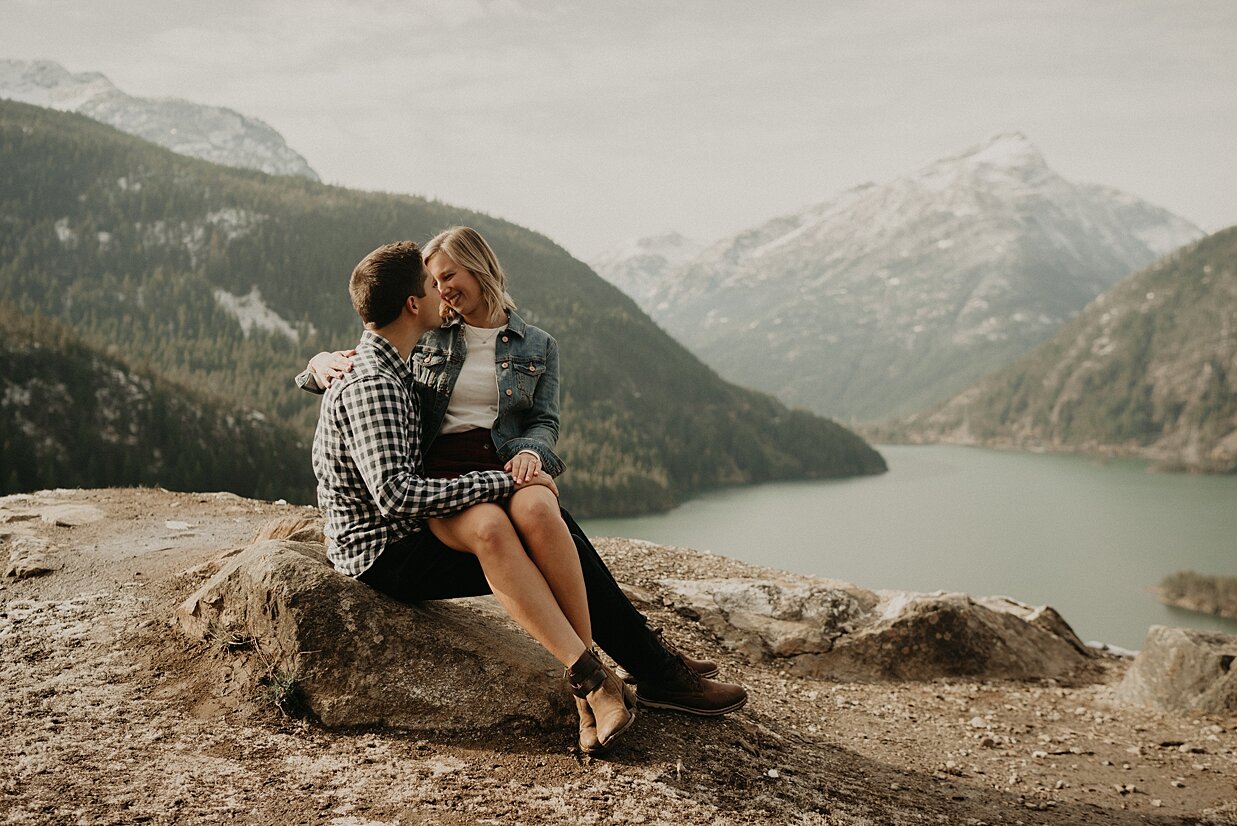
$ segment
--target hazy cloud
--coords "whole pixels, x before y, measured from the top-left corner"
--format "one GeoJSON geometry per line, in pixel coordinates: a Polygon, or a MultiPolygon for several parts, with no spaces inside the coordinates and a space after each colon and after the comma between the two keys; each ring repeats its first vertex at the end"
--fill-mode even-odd
{"type": "Polygon", "coordinates": [[[1236,3],[1227,2],[1130,0],[1015,2],[928,0],[917,2],[742,3],[718,0],[608,4],[524,0],[395,0],[275,2],[37,2],[0,0],[0,56],[54,58],[75,71],[99,70],[133,94],[178,96],[238,109],[268,121],[331,182],[429,195],[507,217],[548,234],[580,254],[672,227],[705,240],[815,201],[865,180],[884,180],[977,143],[994,131],[1024,131],[1062,174],[1124,188],[1214,229],[1237,222],[1237,160],[1228,145],[1237,129],[1236,3]]]}

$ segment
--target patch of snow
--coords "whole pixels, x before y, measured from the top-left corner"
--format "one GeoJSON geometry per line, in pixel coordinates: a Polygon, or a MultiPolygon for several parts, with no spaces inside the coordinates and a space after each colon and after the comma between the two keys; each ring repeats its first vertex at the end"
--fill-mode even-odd
{"type": "Polygon", "coordinates": [[[60,219],[55,222],[54,227],[58,240],[63,244],[70,246],[76,243],[77,239],[77,233],[69,227],[69,219],[66,217],[60,219]]]}
{"type": "Polygon", "coordinates": [[[256,226],[265,220],[268,216],[246,210],[228,207],[207,213],[206,222],[223,231],[228,242],[247,234],[256,226]]]}
{"type": "Polygon", "coordinates": [[[280,334],[295,342],[299,341],[299,334],[295,328],[266,305],[261,296],[260,291],[255,284],[249,294],[240,297],[222,289],[216,289],[213,294],[219,306],[233,316],[239,323],[247,338],[253,329],[280,334]]]}

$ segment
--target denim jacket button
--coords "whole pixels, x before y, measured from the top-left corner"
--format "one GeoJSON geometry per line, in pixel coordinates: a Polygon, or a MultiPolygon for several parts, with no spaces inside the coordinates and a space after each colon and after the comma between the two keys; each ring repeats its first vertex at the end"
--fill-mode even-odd
{"type": "Polygon", "coordinates": [[[509,367],[509,362],[504,362],[500,365],[505,369],[509,367]]]}
{"type": "Polygon", "coordinates": [[[505,393],[508,397],[512,396],[513,391],[510,388],[506,389],[505,393]]]}
{"type": "Polygon", "coordinates": [[[505,343],[509,342],[509,337],[507,336],[503,336],[501,340],[505,343]]]}

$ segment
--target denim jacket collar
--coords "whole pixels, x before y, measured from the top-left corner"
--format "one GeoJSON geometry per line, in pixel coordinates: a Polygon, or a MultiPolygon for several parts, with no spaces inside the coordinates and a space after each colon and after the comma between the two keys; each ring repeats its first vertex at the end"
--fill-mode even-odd
{"type": "MultiPolygon", "coordinates": [[[[505,329],[511,333],[521,338],[525,338],[527,323],[513,310],[508,310],[508,320],[505,329]]],[[[454,318],[442,325],[442,329],[448,329],[462,324],[462,318],[457,315],[454,318]]]]}

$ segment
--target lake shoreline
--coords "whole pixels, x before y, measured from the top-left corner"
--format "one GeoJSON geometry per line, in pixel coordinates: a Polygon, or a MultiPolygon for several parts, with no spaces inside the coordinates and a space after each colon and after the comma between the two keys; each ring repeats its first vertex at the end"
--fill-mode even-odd
{"type": "Polygon", "coordinates": [[[1237,515],[1230,506],[1237,497],[1237,477],[1149,473],[1144,459],[1117,456],[1101,462],[1090,456],[999,450],[977,446],[876,444],[890,467],[889,473],[855,479],[777,483],[725,489],[701,495],[668,512],[639,518],[581,520],[589,534],[631,537],[679,547],[701,549],[799,573],[839,579],[870,588],[930,592],[941,590],[983,594],[1007,594],[1027,604],[1049,604],[1067,616],[1081,636],[1130,650],[1140,649],[1150,625],[1188,626],[1207,631],[1237,634],[1237,620],[1193,612],[1178,614],[1155,596],[1156,583],[1179,567],[1225,574],[1232,568],[1232,536],[1237,535],[1237,515]]]}

